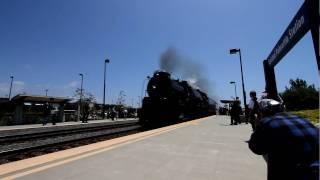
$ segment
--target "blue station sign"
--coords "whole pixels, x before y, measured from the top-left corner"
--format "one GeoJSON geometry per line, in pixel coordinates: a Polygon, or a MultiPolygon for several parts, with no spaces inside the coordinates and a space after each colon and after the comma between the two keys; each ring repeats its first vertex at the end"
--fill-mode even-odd
{"type": "Polygon", "coordinates": [[[270,67],[274,67],[292,48],[310,29],[310,19],[309,19],[307,10],[306,3],[304,3],[299,10],[279,40],[268,57],[267,60],[270,67]]]}

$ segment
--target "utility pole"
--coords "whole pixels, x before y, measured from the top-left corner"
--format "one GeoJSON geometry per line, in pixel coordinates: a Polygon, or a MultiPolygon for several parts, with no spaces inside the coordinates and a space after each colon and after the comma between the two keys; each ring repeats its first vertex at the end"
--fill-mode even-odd
{"type": "Polygon", "coordinates": [[[9,101],[10,101],[12,89],[13,79],[15,77],[11,76],[10,75],[11,81],[10,86],[9,97],[9,101]]]}

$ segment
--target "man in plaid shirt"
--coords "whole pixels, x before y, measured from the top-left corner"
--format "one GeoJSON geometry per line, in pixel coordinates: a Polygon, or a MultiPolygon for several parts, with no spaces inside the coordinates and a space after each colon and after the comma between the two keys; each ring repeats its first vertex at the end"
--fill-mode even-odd
{"type": "Polygon", "coordinates": [[[319,130],[307,120],[300,117],[291,115],[283,112],[283,108],[279,102],[269,99],[264,99],[259,102],[259,106],[262,114],[262,119],[256,129],[251,136],[249,143],[249,148],[256,154],[264,156],[267,162],[268,172],[268,180],[319,180],[319,130]]]}

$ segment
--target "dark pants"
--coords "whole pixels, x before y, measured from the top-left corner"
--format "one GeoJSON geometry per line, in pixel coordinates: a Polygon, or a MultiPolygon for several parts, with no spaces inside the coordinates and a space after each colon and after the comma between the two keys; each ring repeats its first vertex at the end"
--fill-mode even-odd
{"type": "Polygon", "coordinates": [[[240,117],[241,116],[237,115],[234,117],[235,123],[236,124],[240,124],[241,122],[240,121],[240,117]]]}
{"type": "Polygon", "coordinates": [[[256,128],[256,118],[255,114],[251,114],[250,112],[250,123],[252,127],[253,132],[256,128]]]}
{"type": "Polygon", "coordinates": [[[231,117],[231,123],[229,124],[233,125],[234,123],[234,116],[233,115],[229,116],[231,117]]]}
{"type": "Polygon", "coordinates": [[[87,123],[88,121],[88,114],[84,114],[82,118],[82,123],[87,123]]]}
{"type": "Polygon", "coordinates": [[[56,125],[56,117],[53,117],[52,120],[52,125],[56,125]]]}

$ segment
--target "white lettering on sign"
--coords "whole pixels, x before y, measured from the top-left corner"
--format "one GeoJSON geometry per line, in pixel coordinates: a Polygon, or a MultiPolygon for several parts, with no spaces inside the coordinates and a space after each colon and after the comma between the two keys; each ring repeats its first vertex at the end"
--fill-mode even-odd
{"type": "Polygon", "coordinates": [[[290,39],[292,39],[298,30],[304,23],[304,16],[301,16],[301,18],[297,20],[296,21],[293,27],[289,29],[289,35],[290,39]]]}
{"type": "Polygon", "coordinates": [[[284,36],[281,42],[275,49],[270,57],[269,62],[269,64],[272,64],[273,62],[283,50],[288,44],[295,36],[299,31],[302,26],[303,28],[304,22],[305,24],[305,19],[303,15],[298,19],[296,20],[293,26],[289,28],[288,33],[288,34],[284,36]]]}

